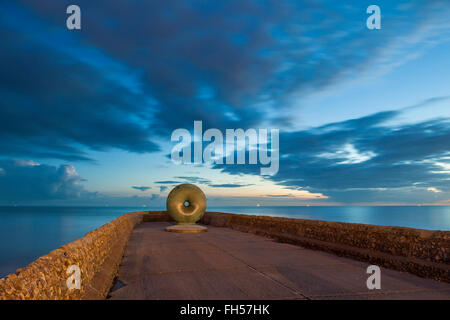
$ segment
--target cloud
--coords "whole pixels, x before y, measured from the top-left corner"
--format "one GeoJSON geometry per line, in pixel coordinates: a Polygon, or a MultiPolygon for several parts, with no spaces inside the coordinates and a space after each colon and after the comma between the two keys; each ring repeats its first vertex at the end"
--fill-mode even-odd
{"type": "Polygon", "coordinates": [[[326,152],[319,155],[320,157],[324,157],[330,159],[342,159],[338,164],[354,164],[363,162],[367,161],[377,155],[370,151],[360,153],[352,144],[346,144],[339,147],[336,151],[332,152],[326,152]]]}
{"type": "MultiPolygon", "coordinates": [[[[400,111],[387,111],[355,119],[330,124],[302,131],[284,132],[280,133],[280,169],[277,175],[269,178],[276,183],[292,189],[303,189],[313,192],[319,192],[329,196],[330,201],[352,202],[379,201],[414,201],[427,198],[425,190],[440,196],[441,201],[448,198],[450,190],[449,184],[450,176],[445,169],[449,165],[450,145],[450,119],[436,119],[417,123],[386,127],[385,123],[401,114],[400,111]]],[[[259,174],[258,167],[250,165],[215,165],[214,168],[232,174],[259,174]]]]}
{"type": "Polygon", "coordinates": [[[94,196],[94,194],[86,191],[80,183],[82,179],[78,174],[73,166],[69,165],[51,166],[52,165],[40,164],[32,161],[16,160],[10,160],[2,159],[0,163],[2,170],[0,177],[0,201],[9,202],[16,202],[39,201],[54,200],[77,199],[84,197],[94,196]]]}
{"type": "Polygon", "coordinates": [[[225,183],[227,184],[210,184],[211,187],[220,188],[237,188],[249,186],[254,185],[252,184],[229,184],[225,183]]]}
{"type": "Polygon", "coordinates": [[[63,32],[56,32],[32,14],[26,14],[26,10],[7,1],[1,11],[0,36],[3,39],[0,52],[0,98],[0,155],[40,158],[58,158],[68,160],[90,160],[86,153],[86,149],[104,151],[114,148],[140,153],[158,151],[158,147],[151,139],[151,132],[147,118],[150,114],[148,97],[125,86],[122,79],[134,71],[103,54],[101,50],[81,44],[63,32]],[[6,16],[15,14],[18,20],[11,20],[6,16]]]}
{"type": "Polygon", "coordinates": [[[132,188],[140,191],[144,192],[150,189],[151,189],[151,187],[145,186],[132,186],[132,188]]]}
{"type": "MultiPolygon", "coordinates": [[[[343,5],[333,0],[313,5],[310,1],[239,0],[199,2],[183,1],[141,1],[129,6],[129,1],[78,1],[83,17],[81,32],[68,32],[63,18],[70,1],[43,0],[34,2],[3,0],[0,7],[0,156],[39,159],[45,158],[84,161],[92,160],[90,151],[106,151],[117,149],[138,153],[148,153],[160,150],[156,141],[167,141],[172,130],[180,127],[191,128],[194,120],[202,120],[205,128],[246,128],[268,123],[289,127],[290,119],[283,112],[309,94],[377,70],[386,71],[416,57],[416,46],[428,47],[435,44],[438,37],[446,38],[450,29],[448,19],[450,4],[444,1],[431,1],[412,3],[408,1],[381,1],[383,24],[382,32],[370,32],[365,27],[365,7],[357,3],[343,5]]],[[[395,127],[386,127],[385,122],[399,113],[390,111],[301,131],[281,132],[280,143],[283,149],[279,172],[272,180],[291,189],[302,188],[330,195],[333,200],[352,201],[374,197],[389,197],[418,182],[423,182],[403,195],[411,198],[430,187],[438,188],[443,193],[425,192],[433,196],[444,197],[448,191],[448,176],[446,170],[449,139],[448,120],[442,119],[395,127]]],[[[76,195],[84,190],[73,180],[40,197],[76,195]]],[[[234,174],[259,174],[258,166],[219,166],[215,168],[234,174]]],[[[46,175],[63,169],[42,165],[32,173],[46,175]]],[[[185,177],[177,179],[218,186],[207,179],[185,177]]],[[[8,176],[8,168],[1,163],[0,179],[8,176]]],[[[155,182],[162,185],[181,183],[171,180],[155,182]]]]}
{"type": "Polygon", "coordinates": [[[179,183],[184,183],[201,184],[209,186],[215,188],[236,188],[248,186],[251,186],[252,184],[227,183],[221,184],[217,184],[212,182],[211,180],[204,178],[192,176],[177,176],[173,178],[175,178],[184,180],[186,180],[182,182],[170,181],[172,180],[166,181],[159,181],[155,183],[168,183],[172,184],[179,183]]]}
{"type": "Polygon", "coordinates": [[[82,32],[67,32],[63,18],[70,1],[42,0],[38,2],[5,0],[1,3],[0,35],[2,39],[0,54],[0,142],[0,154],[14,157],[57,158],[73,161],[90,159],[86,150],[106,151],[114,148],[139,153],[159,151],[155,136],[166,137],[174,128],[191,127],[194,120],[203,120],[205,127],[224,128],[253,127],[268,120],[286,127],[290,120],[280,112],[311,92],[316,92],[369,70],[376,64],[388,69],[398,64],[413,45],[424,43],[431,44],[434,35],[448,33],[449,25],[436,18],[449,12],[450,5],[444,2],[430,1],[405,6],[409,1],[395,2],[383,1],[383,32],[369,32],[365,28],[365,8],[356,4],[343,5],[330,0],[320,5],[312,5],[309,1],[233,0],[222,2],[165,1],[164,5],[151,1],[137,2],[130,6],[127,0],[109,1],[77,1],[83,13],[82,32]]]}
{"type": "Polygon", "coordinates": [[[178,184],[182,182],[171,180],[165,180],[163,181],[155,181],[156,184],[178,184]]]}
{"type": "Polygon", "coordinates": [[[179,176],[174,178],[181,179],[182,179],[189,183],[193,183],[193,184],[197,183],[200,184],[204,184],[208,185],[212,182],[210,180],[203,178],[199,177],[185,176],[179,176]]]}

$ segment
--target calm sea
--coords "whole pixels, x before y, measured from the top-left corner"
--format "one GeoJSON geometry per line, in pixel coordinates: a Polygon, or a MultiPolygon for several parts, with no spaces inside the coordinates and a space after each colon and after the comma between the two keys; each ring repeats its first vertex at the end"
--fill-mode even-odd
{"type": "MultiPolygon", "coordinates": [[[[143,210],[160,210],[163,208],[111,207],[0,207],[0,278],[28,264],[39,257],[63,245],[76,239],[127,212],[143,210]]],[[[439,206],[405,207],[287,207],[212,207],[207,210],[216,211],[285,217],[371,224],[393,226],[400,226],[436,230],[450,230],[450,207],[439,206]]]]}

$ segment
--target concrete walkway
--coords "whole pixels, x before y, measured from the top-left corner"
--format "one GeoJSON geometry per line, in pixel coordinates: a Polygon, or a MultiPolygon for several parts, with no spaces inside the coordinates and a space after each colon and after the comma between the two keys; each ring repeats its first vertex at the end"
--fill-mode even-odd
{"type": "Polygon", "coordinates": [[[279,243],[266,238],[225,228],[208,227],[208,232],[199,234],[181,234],[165,232],[164,228],[171,224],[162,222],[143,222],[133,231],[120,267],[118,281],[110,294],[110,299],[300,299],[450,299],[450,285],[404,273],[381,268],[381,290],[369,290],[366,286],[368,264],[292,245],[279,243]]]}

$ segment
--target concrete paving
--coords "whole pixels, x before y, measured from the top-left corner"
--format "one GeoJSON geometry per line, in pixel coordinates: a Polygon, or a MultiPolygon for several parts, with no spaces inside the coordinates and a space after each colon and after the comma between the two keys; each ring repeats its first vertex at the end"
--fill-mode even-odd
{"type": "Polygon", "coordinates": [[[381,268],[381,290],[369,290],[366,285],[368,264],[345,258],[288,244],[279,243],[267,238],[226,228],[208,227],[208,232],[197,234],[183,234],[166,232],[165,228],[171,224],[163,222],[143,222],[132,233],[119,269],[118,281],[110,293],[110,299],[184,299],[188,300],[205,299],[446,299],[450,300],[450,284],[422,278],[409,274],[381,268]]]}

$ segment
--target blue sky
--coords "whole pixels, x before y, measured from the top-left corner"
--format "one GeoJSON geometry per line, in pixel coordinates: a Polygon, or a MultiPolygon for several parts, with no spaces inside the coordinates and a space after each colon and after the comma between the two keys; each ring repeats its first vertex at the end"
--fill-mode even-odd
{"type": "Polygon", "coordinates": [[[449,1],[271,1],[267,0],[193,1],[76,1],[5,1],[0,4],[0,204],[161,206],[171,188],[178,183],[193,182],[205,190],[210,205],[343,205],[450,204],[450,10],[449,1]],[[204,128],[276,128],[280,130],[280,169],[275,176],[260,176],[260,167],[253,165],[175,165],[167,156],[174,144],[170,140],[171,132],[178,128],[192,129],[194,120],[202,120],[204,128]],[[82,30],[66,29],[66,7],[71,4],[79,4],[82,14],[82,30]],[[372,4],[380,5],[382,30],[366,29],[366,8],[372,4]]]}

